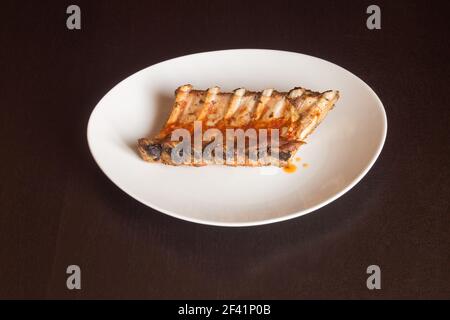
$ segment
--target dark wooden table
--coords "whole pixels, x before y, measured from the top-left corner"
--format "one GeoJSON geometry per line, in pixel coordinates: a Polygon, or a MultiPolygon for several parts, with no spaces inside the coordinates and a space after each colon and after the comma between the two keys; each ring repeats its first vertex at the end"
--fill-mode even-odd
{"type": "Polygon", "coordinates": [[[279,1],[268,4],[240,1],[76,1],[82,12],[82,30],[70,32],[66,27],[68,1],[2,1],[0,29],[0,129],[2,140],[0,177],[0,298],[372,298],[450,298],[450,224],[449,211],[450,147],[448,6],[437,1],[374,1],[382,9],[382,30],[368,30],[366,8],[372,1],[279,1]],[[288,221],[259,227],[227,228],[198,225],[171,218],[137,202],[115,187],[99,169],[90,155],[86,140],[86,126],[91,111],[101,97],[120,80],[149,65],[180,55],[229,48],[269,48],[299,52],[327,59],[355,73],[375,90],[385,105],[389,126],[386,144],[380,157],[368,175],[346,195],[314,213],[288,221]],[[70,291],[66,288],[66,267],[72,264],[80,265],[82,272],[82,289],[70,291]],[[381,266],[382,289],[369,291],[366,286],[366,267],[373,264],[381,266]]]}

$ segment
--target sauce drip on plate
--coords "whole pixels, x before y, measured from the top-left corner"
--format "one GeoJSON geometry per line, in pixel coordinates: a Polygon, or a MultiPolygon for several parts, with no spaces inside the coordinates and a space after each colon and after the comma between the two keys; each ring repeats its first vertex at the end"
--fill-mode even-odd
{"type": "Polygon", "coordinates": [[[287,166],[285,167],[283,167],[283,171],[287,173],[292,173],[296,171],[297,169],[296,165],[295,165],[290,162],[289,162],[287,166]]]}

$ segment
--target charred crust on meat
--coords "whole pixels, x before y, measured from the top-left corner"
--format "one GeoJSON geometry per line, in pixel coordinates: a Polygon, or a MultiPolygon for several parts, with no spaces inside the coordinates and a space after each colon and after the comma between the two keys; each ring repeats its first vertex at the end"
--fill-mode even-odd
{"type": "Polygon", "coordinates": [[[289,151],[281,151],[279,154],[279,156],[280,160],[285,161],[289,160],[291,157],[291,152],[289,151]]]}
{"type": "Polygon", "coordinates": [[[172,148],[168,146],[164,146],[163,151],[165,153],[169,155],[171,155],[172,149],[172,148]]]}
{"type": "Polygon", "coordinates": [[[154,143],[147,145],[146,148],[145,147],[147,154],[154,160],[156,161],[160,159],[162,151],[162,147],[161,144],[157,143],[154,143]]]}

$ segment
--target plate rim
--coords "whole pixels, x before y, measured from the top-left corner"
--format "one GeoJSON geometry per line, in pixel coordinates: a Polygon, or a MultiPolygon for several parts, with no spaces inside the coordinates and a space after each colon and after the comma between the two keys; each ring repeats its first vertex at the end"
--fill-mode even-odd
{"type": "Polygon", "coordinates": [[[106,175],[108,179],[122,191],[131,197],[144,205],[174,218],[199,224],[211,226],[230,227],[245,227],[265,225],[297,218],[322,208],[339,198],[349,191],[363,179],[379,157],[386,141],[388,125],[386,112],[383,104],[381,100],[375,92],[367,83],[350,71],[330,61],[310,55],[291,51],[268,49],[237,48],[233,49],[217,50],[193,53],[176,57],[161,61],[134,72],[120,81],[109,90],[97,103],[91,111],[87,125],[86,134],[89,150],[95,162],[102,172],[106,175]],[[352,77],[363,85],[374,98],[377,103],[382,115],[382,138],[379,142],[376,151],[370,160],[361,172],[344,188],[327,199],[312,207],[297,212],[284,215],[279,217],[255,221],[237,222],[221,222],[184,216],[180,214],[162,208],[147,201],[142,199],[131,192],[127,191],[118,184],[104,169],[96,157],[94,151],[91,140],[93,117],[96,112],[97,108],[108,95],[126,80],[151,68],[156,67],[163,63],[168,63],[175,60],[182,59],[192,56],[211,54],[239,52],[268,52],[286,54],[299,55],[332,65],[346,72],[352,77]]]}

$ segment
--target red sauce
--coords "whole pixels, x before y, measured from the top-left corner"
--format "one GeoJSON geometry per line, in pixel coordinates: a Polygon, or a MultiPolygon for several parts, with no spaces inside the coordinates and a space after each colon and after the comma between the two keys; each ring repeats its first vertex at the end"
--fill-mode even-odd
{"type": "Polygon", "coordinates": [[[283,167],[283,171],[287,173],[292,173],[296,171],[297,169],[296,165],[293,164],[289,162],[288,165],[289,166],[283,167]]]}

